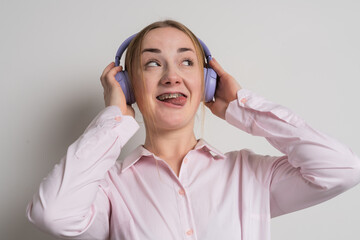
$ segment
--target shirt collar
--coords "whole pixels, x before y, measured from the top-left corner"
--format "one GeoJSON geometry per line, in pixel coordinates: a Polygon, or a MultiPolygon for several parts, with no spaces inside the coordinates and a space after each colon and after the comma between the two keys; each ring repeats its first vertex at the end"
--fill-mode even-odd
{"type": "MultiPolygon", "coordinates": [[[[136,148],[123,160],[121,172],[123,172],[143,157],[149,156],[157,160],[161,160],[161,159],[151,152],[145,148],[144,147],[143,145],[140,145],[136,148]]],[[[205,139],[200,138],[197,143],[193,150],[198,151],[210,152],[214,159],[217,160],[223,160],[226,158],[224,154],[212,146],[204,140],[205,139]]]]}

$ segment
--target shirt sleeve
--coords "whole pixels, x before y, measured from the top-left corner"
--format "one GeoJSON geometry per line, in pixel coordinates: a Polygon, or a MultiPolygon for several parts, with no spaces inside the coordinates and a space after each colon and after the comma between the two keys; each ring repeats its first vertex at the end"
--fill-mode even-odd
{"type": "Polygon", "coordinates": [[[106,186],[106,184],[101,184],[105,177],[106,172],[114,165],[120,153],[121,149],[140,127],[133,117],[122,114],[120,108],[116,106],[108,106],[99,113],[92,121],[81,136],[73,143],[68,148],[66,154],[47,176],[41,182],[38,192],[35,193],[32,200],[27,206],[26,212],[28,220],[35,224],[39,229],[61,238],[82,239],[103,239],[108,238],[109,230],[110,203],[104,189],[100,186],[106,186]]]}
{"type": "Polygon", "coordinates": [[[258,171],[265,175],[266,183],[270,193],[270,205],[271,217],[275,217],[311,206],[327,200],[351,188],[360,182],[360,159],[347,147],[333,138],[321,132],[314,129],[288,108],[271,102],[247,89],[240,89],[237,93],[237,99],[231,102],[226,111],[225,120],[234,126],[252,135],[265,137],[267,141],[285,155],[280,157],[264,156],[257,155],[255,160],[262,160],[260,165],[263,169],[258,171]]]}

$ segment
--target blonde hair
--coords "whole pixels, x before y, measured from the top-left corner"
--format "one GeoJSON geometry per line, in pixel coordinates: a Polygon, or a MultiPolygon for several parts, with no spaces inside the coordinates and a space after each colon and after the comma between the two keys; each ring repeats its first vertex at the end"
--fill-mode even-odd
{"type": "MultiPolygon", "coordinates": [[[[128,73],[132,86],[136,101],[137,101],[139,108],[142,107],[141,111],[144,119],[146,129],[151,129],[155,135],[159,135],[156,128],[155,129],[154,118],[155,120],[154,113],[150,111],[151,108],[149,107],[150,101],[144,98],[145,95],[141,94],[140,90],[143,89],[146,91],[146,86],[141,65],[141,48],[143,40],[148,32],[154,29],[168,27],[172,27],[177,29],[185,33],[191,40],[195,48],[196,55],[201,69],[201,75],[204,80],[204,73],[203,69],[205,65],[205,56],[204,51],[198,39],[187,27],[180,23],[176,21],[172,20],[165,20],[163,21],[158,21],[151,24],[142,29],[134,38],[130,43],[127,49],[125,60],[125,69],[128,73]],[[140,70],[141,81],[135,81],[134,76],[137,70],[140,70]]],[[[201,81],[202,96],[201,119],[201,137],[203,137],[204,125],[205,108],[204,101],[204,81],[201,81]]],[[[156,153],[158,148],[153,143],[153,137],[150,133],[149,138],[150,142],[156,153]]]]}

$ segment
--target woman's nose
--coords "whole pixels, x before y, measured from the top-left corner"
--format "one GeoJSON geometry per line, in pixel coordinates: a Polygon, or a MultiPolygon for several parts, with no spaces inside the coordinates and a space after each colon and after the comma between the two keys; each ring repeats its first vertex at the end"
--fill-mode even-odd
{"type": "Polygon", "coordinates": [[[171,85],[178,84],[182,82],[182,79],[174,67],[168,67],[166,70],[166,71],[161,80],[161,84],[167,85],[171,85]]]}

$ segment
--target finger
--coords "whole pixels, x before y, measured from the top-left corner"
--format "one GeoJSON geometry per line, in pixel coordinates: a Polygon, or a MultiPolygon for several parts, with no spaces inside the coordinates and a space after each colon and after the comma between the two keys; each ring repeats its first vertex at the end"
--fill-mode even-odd
{"type": "Polygon", "coordinates": [[[115,76],[118,72],[122,71],[123,67],[122,69],[122,66],[116,66],[118,67],[114,67],[111,69],[110,70],[106,75],[107,76],[115,77],[115,76]]]}
{"type": "Polygon", "coordinates": [[[212,59],[209,63],[210,65],[215,71],[219,77],[221,77],[226,74],[228,74],[225,71],[216,60],[217,59],[213,58],[212,59]]]}
{"type": "Polygon", "coordinates": [[[104,69],[100,78],[104,77],[104,75],[105,77],[107,73],[114,67],[115,63],[114,62],[110,62],[112,63],[108,64],[108,66],[104,69]]]}
{"type": "Polygon", "coordinates": [[[115,63],[113,62],[111,62],[103,71],[101,77],[100,75],[100,80],[103,87],[104,88],[106,87],[105,82],[104,84],[106,74],[112,69],[115,63]]]}
{"type": "Polygon", "coordinates": [[[108,83],[113,86],[120,86],[120,84],[116,81],[115,77],[118,72],[122,71],[122,66],[119,66],[112,68],[107,74],[106,76],[107,82],[108,83]]]}

